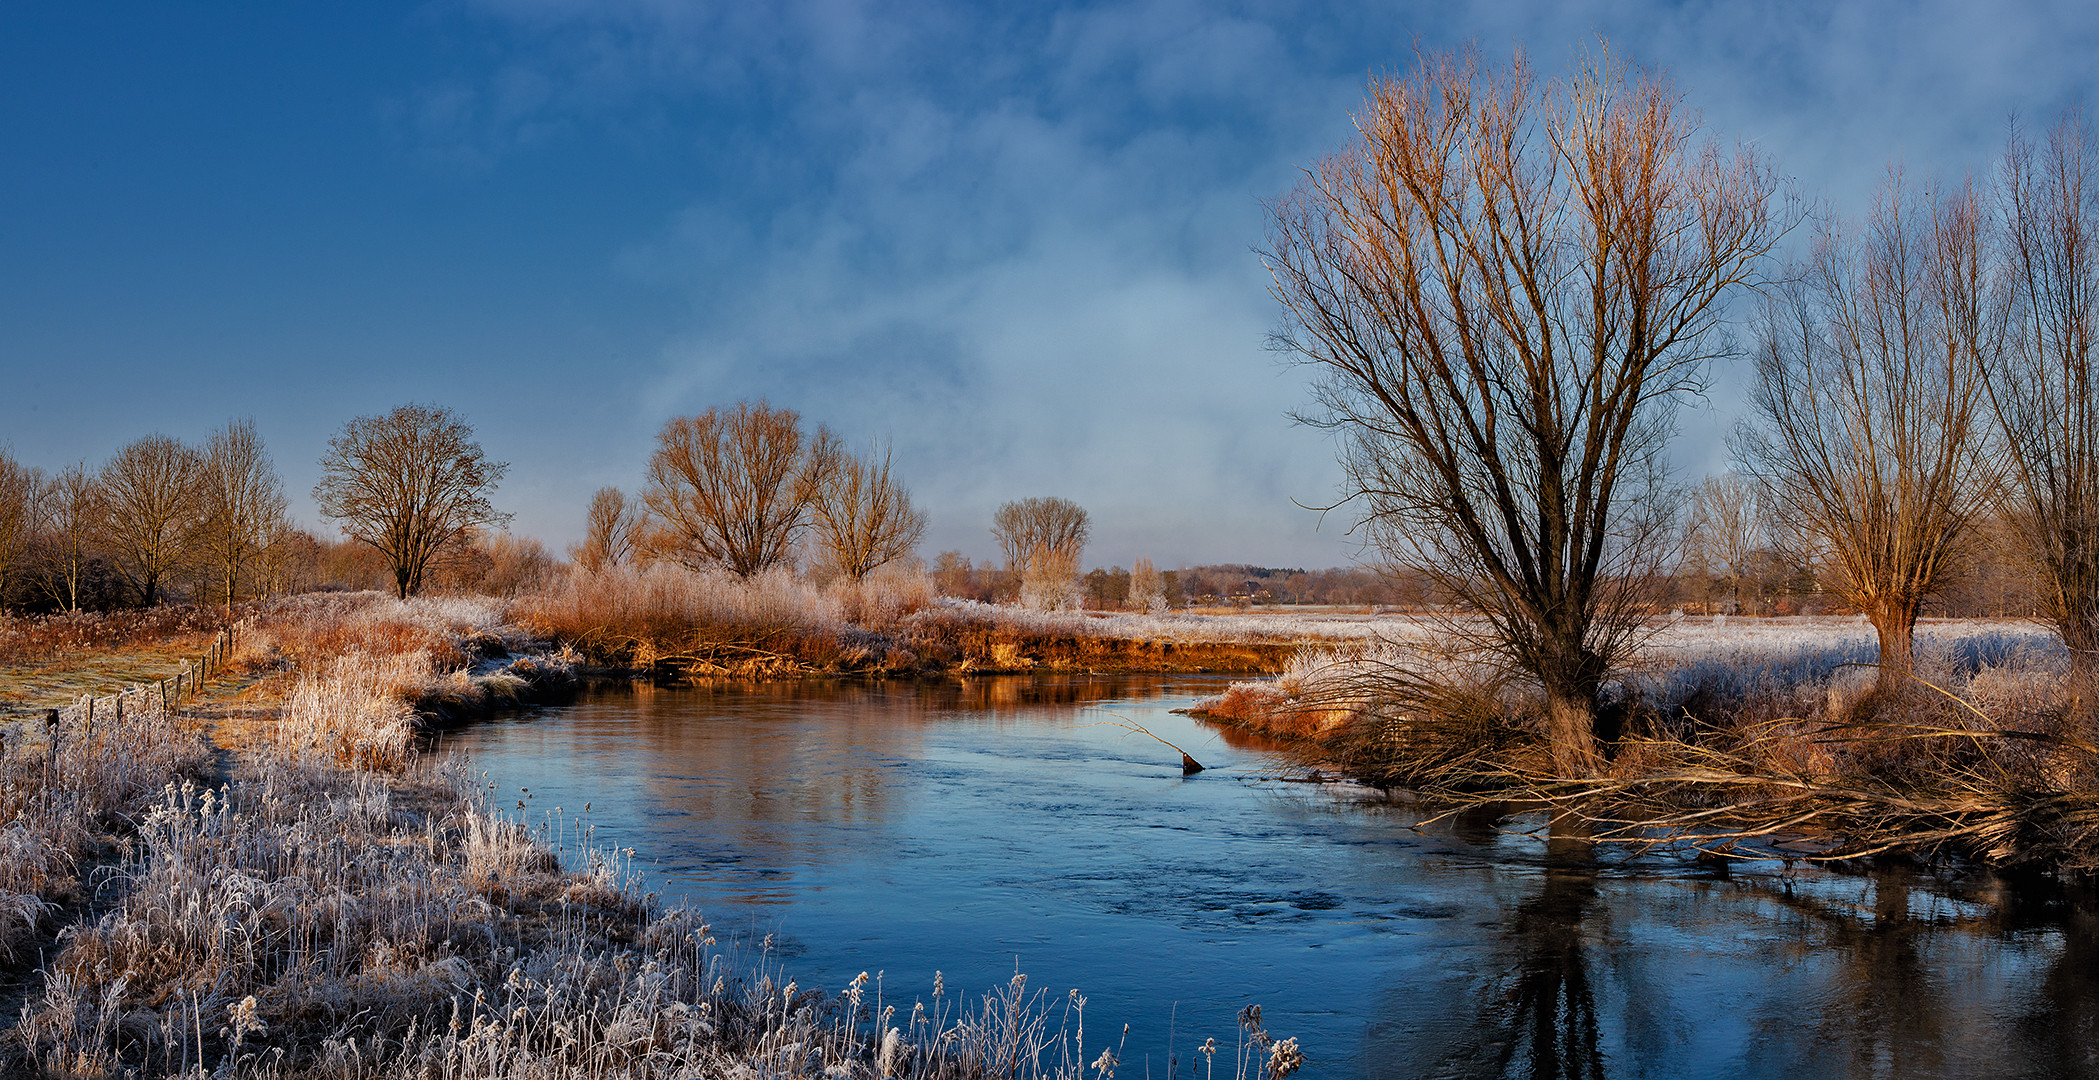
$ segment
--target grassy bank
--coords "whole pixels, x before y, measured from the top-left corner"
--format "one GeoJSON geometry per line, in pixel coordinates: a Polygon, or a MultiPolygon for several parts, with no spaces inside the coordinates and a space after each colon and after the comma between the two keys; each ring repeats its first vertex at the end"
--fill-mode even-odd
{"type": "Polygon", "coordinates": [[[1455,808],[1510,801],[1549,805],[1586,819],[1601,839],[1639,842],[1686,836],[1710,850],[1743,855],[1844,859],[1898,852],[1926,860],[1951,857],[2081,875],[2099,871],[2099,749],[2091,712],[2072,691],[2067,653],[2052,633],[2010,620],[1930,620],[1919,627],[1917,682],[1896,693],[1876,693],[1872,628],[1849,618],[1756,620],[1682,620],[1661,626],[1639,663],[1610,686],[1601,727],[1610,740],[1610,759],[1596,777],[1556,777],[1540,735],[1542,703],[1534,689],[1502,671],[1446,654],[1426,631],[1365,644],[1307,649],[1274,679],[1238,683],[1196,706],[1196,714],[1287,740],[1303,758],[1455,808]]]}
{"type": "Polygon", "coordinates": [[[923,574],[874,575],[861,584],[824,589],[784,571],[745,579],[660,566],[574,572],[516,603],[517,620],[542,637],[567,643],[594,664],[667,676],[725,676],[760,678],[819,673],[903,676],[1036,671],[1277,671],[1304,641],[1365,635],[1367,624],[1345,618],[1295,619],[1254,616],[1155,615],[1085,612],[1043,612],[936,597],[923,574]]]}
{"type": "MultiPolygon", "coordinates": [[[[966,1002],[937,985],[900,992],[861,977],[839,988],[802,987],[765,948],[742,956],[724,949],[694,912],[661,909],[633,875],[628,853],[593,849],[582,830],[519,821],[456,762],[419,755],[415,732],[434,708],[466,711],[561,689],[575,655],[505,620],[502,603],[483,600],[398,601],[367,595],[293,598],[244,613],[237,648],[204,693],[160,710],[157,697],[88,726],[85,709],[69,706],[48,738],[17,723],[0,752],[0,938],[18,990],[0,1046],[0,1071],[10,1076],[415,1078],[514,1077],[1100,1077],[1114,1073],[1116,1048],[1084,1041],[1083,999],[1031,992],[1023,979],[966,1002]]],[[[1256,1012],[1224,1050],[1216,1075],[1282,1076],[1302,1060],[1295,1043],[1261,1031],[1256,1012]]]]}

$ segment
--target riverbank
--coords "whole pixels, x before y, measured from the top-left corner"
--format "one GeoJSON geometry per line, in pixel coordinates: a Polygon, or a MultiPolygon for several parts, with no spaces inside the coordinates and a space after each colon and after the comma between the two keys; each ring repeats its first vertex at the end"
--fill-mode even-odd
{"type": "Polygon", "coordinates": [[[1198,716],[1288,741],[1297,757],[1455,810],[1511,801],[1573,814],[1601,840],[1641,843],[1683,838],[1715,854],[1840,860],[1896,854],[1925,862],[1953,859],[2083,878],[2099,871],[2099,747],[2070,687],[2068,655],[2052,632],[2011,620],[1926,620],[1918,629],[1916,683],[1892,693],[1877,691],[1872,629],[1852,618],[1679,619],[1660,626],[1641,660],[1609,687],[1600,728],[1609,757],[1593,777],[1555,776],[1539,732],[1542,705],[1520,680],[1447,654],[1430,635],[1306,651],[1275,679],[1241,682],[1194,706],[1198,716]]]}
{"type": "Polygon", "coordinates": [[[543,639],[563,642],[591,664],[624,674],[658,678],[710,677],[769,678],[821,675],[900,677],[1075,671],[1178,673],[1279,671],[1304,643],[1367,638],[1374,625],[1352,617],[1044,612],[937,597],[922,574],[874,578],[857,586],[823,589],[790,573],[769,573],[747,579],[661,567],[574,572],[515,603],[515,621],[543,639]]]}
{"type": "MultiPolygon", "coordinates": [[[[129,709],[66,707],[48,732],[17,722],[0,748],[0,917],[13,994],[0,1060],[8,1075],[354,1077],[1013,1076],[1077,1077],[1114,1059],[1112,1048],[1088,1047],[1067,1003],[1030,992],[1022,978],[978,1001],[959,1001],[936,986],[907,1014],[878,998],[864,977],[834,991],[800,987],[773,955],[729,956],[695,913],[660,909],[631,871],[631,853],[596,849],[570,818],[532,826],[455,762],[422,754],[416,734],[439,707],[461,713],[562,690],[573,677],[574,655],[509,623],[494,600],[298,597],[250,610],[210,682],[187,696],[127,695],[129,709]]],[[[1239,1075],[1289,1072],[1297,1048],[1252,1026],[1242,1031],[1239,1075]]]]}

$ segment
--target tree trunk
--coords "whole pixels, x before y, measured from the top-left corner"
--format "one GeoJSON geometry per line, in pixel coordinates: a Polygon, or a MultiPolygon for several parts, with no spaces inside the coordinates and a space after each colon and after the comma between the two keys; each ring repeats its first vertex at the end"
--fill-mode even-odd
{"type": "Polygon", "coordinates": [[[2069,669],[2066,687],[2068,697],[2067,713],[2076,729],[2088,737],[2099,733],[2099,622],[2085,612],[2057,612],[2055,623],[2069,654],[2069,669]]]}
{"type": "Polygon", "coordinates": [[[1868,618],[1876,630],[1879,646],[1879,672],[1875,689],[1876,697],[1904,693],[1910,688],[1913,670],[1913,637],[1918,604],[1889,601],[1867,611],[1868,618]]]}
{"type": "Polygon", "coordinates": [[[1547,738],[1551,753],[1554,772],[1561,777],[1576,778],[1596,775],[1603,764],[1597,745],[1595,727],[1598,708],[1596,688],[1592,686],[1585,689],[1572,680],[1562,682],[1549,680],[1545,685],[1547,738]]]}

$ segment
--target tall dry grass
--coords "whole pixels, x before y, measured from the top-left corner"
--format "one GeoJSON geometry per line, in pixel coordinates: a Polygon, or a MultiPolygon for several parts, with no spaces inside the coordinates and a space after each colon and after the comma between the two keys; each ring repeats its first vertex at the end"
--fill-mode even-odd
{"type": "Polygon", "coordinates": [[[1486,800],[1544,800],[1592,818],[1605,838],[1647,841],[1660,834],[1691,834],[1714,846],[1809,835],[1825,857],[1842,858],[1893,850],[1978,857],[1994,863],[2099,871],[2099,729],[2071,692],[2068,652],[2044,629],[2005,622],[1942,620],[1919,629],[1914,682],[1897,694],[1878,687],[1871,628],[1849,619],[1703,621],[1660,627],[1639,662],[1610,687],[1604,714],[1614,754],[1599,775],[1557,776],[1542,749],[1540,695],[1508,672],[1454,657],[1427,640],[1308,649],[1277,679],[1235,683],[1192,711],[1296,741],[1304,752],[1382,784],[1413,787],[1455,806],[1486,800]]]}
{"type": "MultiPolygon", "coordinates": [[[[66,931],[19,1023],[0,1040],[0,1069],[19,1076],[337,1079],[762,1077],[1097,1078],[1113,1074],[1120,1048],[1085,1044],[1083,998],[1031,993],[1023,977],[967,1003],[935,986],[908,1009],[865,975],[829,991],[799,985],[768,950],[743,960],[723,949],[694,913],[659,909],[641,889],[625,853],[593,847],[588,828],[558,817],[534,827],[489,805],[485,791],[457,763],[417,758],[404,707],[465,668],[447,664],[486,650],[476,636],[525,644],[483,606],[328,599],[303,602],[246,635],[260,658],[297,654],[301,673],[274,743],[250,747],[235,780],[218,787],[163,782],[178,761],[146,752],[163,719],[141,714],[121,736],[136,769],[64,781],[97,791],[100,805],[132,807],[138,825],[127,854],[108,876],[116,895],[100,913],[66,931]]],[[[1268,1036],[1255,1015],[1241,1027],[1234,1075],[1283,1077],[1303,1062],[1295,1041],[1268,1036]]],[[[54,758],[76,773],[93,757],[60,747],[54,758]]]]}
{"type": "Polygon", "coordinates": [[[133,821],[142,816],[168,782],[202,775],[210,761],[206,743],[163,711],[158,693],[130,692],[121,719],[105,698],[91,723],[85,704],[57,711],[57,723],[13,723],[0,732],[0,830],[0,958],[12,964],[39,930],[49,927],[60,906],[77,907],[89,901],[95,887],[91,873],[96,855],[126,841],[133,821]]]}
{"type": "Polygon", "coordinates": [[[84,612],[34,616],[0,616],[0,663],[22,663],[42,661],[66,654],[94,650],[118,649],[161,643],[173,638],[200,636],[216,632],[225,622],[215,608],[184,604],[110,612],[84,612]]]}
{"type": "Polygon", "coordinates": [[[844,605],[805,579],[784,570],[767,571],[746,580],[727,573],[699,573],[660,563],[641,567],[609,567],[593,572],[577,568],[542,592],[517,601],[518,622],[538,635],[568,642],[598,661],[646,669],[661,667],[755,675],[835,664],[844,651],[848,624],[844,605]]]}

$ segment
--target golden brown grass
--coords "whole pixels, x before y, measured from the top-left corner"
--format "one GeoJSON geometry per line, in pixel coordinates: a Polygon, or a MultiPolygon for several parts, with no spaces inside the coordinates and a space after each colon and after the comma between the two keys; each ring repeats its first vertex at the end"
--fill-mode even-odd
{"type": "Polygon", "coordinates": [[[1877,672],[1842,648],[1825,658],[1788,651],[1760,667],[1737,656],[1719,665],[1694,652],[1664,654],[1618,684],[1606,717],[1617,729],[1609,761],[1588,776],[1561,775],[1542,751],[1539,697],[1513,677],[1439,653],[1427,643],[1307,650],[1276,679],[1238,683],[1195,707],[1196,714],[1290,741],[1300,756],[1341,767],[1374,783],[1415,789],[1454,809],[1494,802],[1545,803],[1590,819],[1600,839],[1647,843],[1674,837],[1745,854],[1767,852],[1780,838],[1811,843],[1823,858],[1842,859],[1902,850],[1921,857],[1962,856],[1998,865],[2099,873],[2099,717],[2074,693],[2062,650],[1980,626],[1973,640],[1946,639],[1919,653],[1918,678],[1898,692],[1876,689],[1877,672]]]}
{"type": "Polygon", "coordinates": [[[664,674],[756,678],[809,674],[904,674],[1042,670],[1271,671],[1293,653],[1299,639],[1244,634],[1206,623],[1193,635],[1180,623],[1102,622],[1077,613],[1051,617],[1010,607],[938,601],[923,571],[885,569],[858,583],[840,582],[825,590],[783,571],[745,579],[660,565],[576,571],[543,592],[517,600],[517,619],[536,634],[572,645],[597,663],[664,674]]]}

